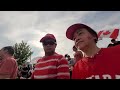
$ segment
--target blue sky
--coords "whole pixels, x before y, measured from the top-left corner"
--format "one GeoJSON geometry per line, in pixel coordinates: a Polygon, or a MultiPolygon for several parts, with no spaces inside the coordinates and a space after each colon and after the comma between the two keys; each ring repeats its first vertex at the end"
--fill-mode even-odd
{"type": "MultiPolygon", "coordinates": [[[[109,29],[120,28],[120,19],[119,21],[120,15],[120,11],[0,11],[0,39],[1,43],[0,44],[0,48],[1,48],[8,45],[13,45],[16,43],[20,43],[22,40],[28,43],[34,52],[32,56],[32,58],[39,57],[40,55],[40,57],[44,55],[44,51],[42,45],[39,41],[45,34],[50,33],[54,34],[57,40],[57,44],[56,52],[57,52],[64,55],[65,54],[67,53],[73,57],[72,45],[73,47],[74,43],[74,42],[70,40],[67,39],[65,35],[66,31],[67,28],[71,25],[77,23],[82,23],[86,24],[90,26],[97,32],[101,30],[109,29]]],[[[98,47],[105,47],[110,43],[110,39],[102,39],[97,43],[98,47]]],[[[120,36],[118,36],[118,40],[120,40],[120,36]]]]}

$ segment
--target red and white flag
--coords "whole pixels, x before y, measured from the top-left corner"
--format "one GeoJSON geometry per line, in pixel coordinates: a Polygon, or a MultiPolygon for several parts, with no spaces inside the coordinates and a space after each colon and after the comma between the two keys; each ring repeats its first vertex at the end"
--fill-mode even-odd
{"type": "Polygon", "coordinates": [[[119,33],[119,29],[115,29],[111,30],[103,30],[98,32],[98,38],[111,38],[116,39],[119,33]]]}

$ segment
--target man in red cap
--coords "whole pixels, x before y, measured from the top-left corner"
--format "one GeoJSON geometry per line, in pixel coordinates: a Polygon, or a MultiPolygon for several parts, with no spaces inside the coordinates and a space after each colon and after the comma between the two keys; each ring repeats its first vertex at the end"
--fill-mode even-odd
{"type": "Polygon", "coordinates": [[[72,77],[74,79],[120,79],[120,45],[114,46],[116,47],[106,48],[101,48],[97,47],[96,42],[97,44],[98,38],[97,33],[90,27],[84,24],[78,23],[73,25],[72,25],[67,29],[66,33],[66,37],[69,39],[74,41],[75,42],[75,46],[80,50],[82,50],[84,53],[84,57],[81,58],[75,65],[73,70],[72,77]]]}
{"type": "Polygon", "coordinates": [[[52,34],[46,34],[40,41],[42,44],[45,52],[45,56],[44,56],[38,60],[36,66],[35,64],[35,68],[34,71],[32,75],[32,79],[68,79],[70,78],[69,67],[68,62],[63,55],[61,55],[55,52],[55,49],[57,45],[55,36],[52,34]]]}

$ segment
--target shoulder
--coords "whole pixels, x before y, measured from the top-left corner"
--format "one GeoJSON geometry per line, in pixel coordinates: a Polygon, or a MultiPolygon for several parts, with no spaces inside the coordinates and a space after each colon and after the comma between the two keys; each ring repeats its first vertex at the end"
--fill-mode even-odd
{"type": "Polygon", "coordinates": [[[102,51],[106,53],[120,53],[120,45],[115,45],[117,46],[114,46],[106,48],[102,48],[102,51]]]}
{"type": "Polygon", "coordinates": [[[45,57],[41,57],[37,58],[36,62],[37,60],[37,63],[41,61],[39,60],[41,60],[45,57]]]}
{"type": "Polygon", "coordinates": [[[18,66],[16,59],[12,58],[7,58],[4,63],[5,66],[6,64],[6,67],[11,67],[9,68],[16,67],[18,66]]]}
{"type": "Polygon", "coordinates": [[[66,58],[62,55],[60,54],[56,54],[56,57],[58,61],[58,63],[67,63],[68,65],[68,62],[66,58]]]}
{"type": "Polygon", "coordinates": [[[17,63],[17,60],[13,58],[7,58],[6,61],[8,63],[17,63]]]}
{"type": "Polygon", "coordinates": [[[117,51],[120,51],[120,44],[118,45],[117,45],[111,48],[117,51]]]}
{"type": "Polygon", "coordinates": [[[111,47],[108,49],[115,50],[120,49],[120,45],[116,45],[116,46],[111,47]]]}
{"type": "Polygon", "coordinates": [[[61,54],[55,53],[55,55],[54,56],[59,59],[65,58],[64,59],[66,58],[61,54]]]}

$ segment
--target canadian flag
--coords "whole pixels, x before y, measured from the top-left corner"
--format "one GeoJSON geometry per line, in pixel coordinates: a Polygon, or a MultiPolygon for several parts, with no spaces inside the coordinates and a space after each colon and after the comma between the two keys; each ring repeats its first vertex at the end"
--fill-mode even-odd
{"type": "Polygon", "coordinates": [[[114,29],[110,30],[103,30],[98,32],[98,38],[111,38],[116,39],[119,33],[119,29],[114,29]]]}

